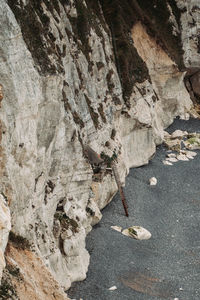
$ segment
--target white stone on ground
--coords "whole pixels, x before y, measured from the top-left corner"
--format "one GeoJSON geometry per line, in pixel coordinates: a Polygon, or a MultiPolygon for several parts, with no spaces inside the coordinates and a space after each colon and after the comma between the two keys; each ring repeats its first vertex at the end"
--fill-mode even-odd
{"type": "Polygon", "coordinates": [[[198,154],[197,153],[193,151],[186,151],[186,155],[189,156],[187,155],[194,157],[198,154]]]}
{"type": "Polygon", "coordinates": [[[122,232],[122,227],[118,226],[111,226],[112,229],[118,231],[118,232],[122,232]]]}
{"type": "Polygon", "coordinates": [[[154,177],[150,178],[149,181],[150,185],[156,185],[157,183],[157,179],[154,177]]]}
{"type": "Polygon", "coordinates": [[[166,160],[163,160],[163,164],[166,165],[174,165],[172,163],[166,160]]]}
{"type": "Polygon", "coordinates": [[[188,157],[187,156],[183,154],[179,154],[178,156],[177,154],[177,159],[183,161],[189,161],[188,157]]]}
{"type": "Polygon", "coordinates": [[[170,153],[166,155],[170,158],[172,158],[176,157],[176,154],[175,153],[170,153]]]}
{"type": "Polygon", "coordinates": [[[117,289],[117,287],[115,286],[113,286],[108,289],[111,291],[113,291],[117,289]]]}
{"type": "Polygon", "coordinates": [[[177,162],[177,158],[173,157],[167,157],[166,160],[172,162],[177,162]]]}

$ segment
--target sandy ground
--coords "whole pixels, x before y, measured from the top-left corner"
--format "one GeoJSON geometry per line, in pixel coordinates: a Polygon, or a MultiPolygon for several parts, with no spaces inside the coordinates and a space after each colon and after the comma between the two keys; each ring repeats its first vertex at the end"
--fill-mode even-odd
{"type": "MultiPolygon", "coordinates": [[[[125,217],[118,193],[113,200],[103,211],[102,220],[87,237],[87,248],[91,256],[91,260],[87,278],[84,282],[74,283],[68,294],[72,299],[95,300],[142,300],[165,299],[200,300],[200,154],[199,150],[196,157],[188,162],[179,161],[171,166],[167,166],[162,163],[167,154],[165,146],[160,145],[157,150],[156,154],[147,166],[132,169],[126,180],[125,194],[127,199],[129,214],[129,218],[125,217]],[[112,224],[125,228],[135,225],[139,225],[149,230],[152,235],[151,239],[144,241],[137,241],[111,229],[112,224]],[[148,181],[154,175],[158,181],[157,186],[150,186],[148,181]],[[111,291],[107,290],[112,286],[116,286],[117,290],[111,291]]],[[[200,131],[200,121],[192,119],[188,121],[176,120],[168,130],[171,134],[176,128],[191,132],[200,131]]]]}

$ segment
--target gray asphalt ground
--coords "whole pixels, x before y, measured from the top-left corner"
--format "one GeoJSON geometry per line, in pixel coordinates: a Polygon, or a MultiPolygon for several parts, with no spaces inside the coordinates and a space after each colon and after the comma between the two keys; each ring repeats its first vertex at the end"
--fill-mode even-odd
{"type": "MultiPolygon", "coordinates": [[[[166,156],[166,148],[162,145],[157,148],[156,154],[149,164],[142,167],[131,169],[130,173],[126,180],[126,185],[124,189],[128,205],[129,218],[125,217],[119,194],[115,196],[113,200],[103,211],[103,217],[100,223],[94,227],[87,239],[87,248],[91,256],[89,269],[86,281],[74,283],[68,294],[72,299],[95,300],[146,300],[161,299],[200,300],[200,294],[200,166],[200,151],[194,159],[187,162],[180,161],[170,166],[163,165],[162,161],[166,156]],[[152,233],[151,239],[144,241],[138,241],[123,235],[111,229],[112,224],[125,228],[135,225],[141,225],[152,233]],[[154,176],[158,179],[157,186],[149,186],[148,179],[154,176]],[[108,288],[117,285],[117,290],[109,291],[108,288]]],[[[177,129],[186,130],[190,132],[200,131],[200,121],[192,119],[188,121],[177,120],[167,129],[170,133],[177,129]]]]}

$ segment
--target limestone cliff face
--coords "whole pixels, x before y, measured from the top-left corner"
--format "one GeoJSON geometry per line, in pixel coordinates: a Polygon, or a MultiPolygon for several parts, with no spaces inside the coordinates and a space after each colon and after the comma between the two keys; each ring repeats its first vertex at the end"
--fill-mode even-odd
{"type": "MultiPolygon", "coordinates": [[[[175,116],[186,117],[192,105],[189,94],[184,85],[185,71],[191,76],[200,69],[199,30],[198,16],[200,9],[198,1],[192,1],[186,6],[185,1],[154,1],[147,5],[145,1],[120,1],[64,0],[44,1],[22,0],[0,0],[0,17],[1,21],[0,34],[0,83],[2,87],[0,94],[1,106],[0,110],[1,146],[0,209],[5,212],[0,218],[2,240],[0,246],[1,251],[0,272],[5,266],[3,257],[10,229],[10,214],[12,226],[8,244],[11,250],[6,252],[8,265],[13,265],[19,269],[20,276],[25,276],[23,271],[26,267],[27,255],[33,259],[38,258],[51,275],[45,279],[47,287],[53,279],[66,289],[70,287],[71,282],[85,279],[90,257],[85,247],[85,236],[101,218],[101,210],[110,201],[118,189],[111,172],[105,168],[92,167],[92,162],[85,153],[86,146],[90,146],[97,154],[103,153],[110,157],[117,153],[117,166],[122,183],[130,168],[146,164],[155,151],[156,145],[162,142],[164,128],[170,124],[175,116]],[[20,253],[18,258],[13,254],[18,246],[20,253]]],[[[43,293],[49,293],[43,290],[35,299],[44,299],[43,293]]],[[[18,298],[23,299],[23,292],[17,289],[18,298]]],[[[40,284],[34,272],[36,284],[40,284]]],[[[23,284],[29,286],[28,279],[23,284]]],[[[66,297],[59,294],[60,299],[66,297]]]]}

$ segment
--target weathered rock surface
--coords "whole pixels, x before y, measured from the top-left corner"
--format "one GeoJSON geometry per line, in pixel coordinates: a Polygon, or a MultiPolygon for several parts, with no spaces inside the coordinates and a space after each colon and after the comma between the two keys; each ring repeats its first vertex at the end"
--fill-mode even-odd
{"type": "Polygon", "coordinates": [[[5,265],[4,252],[7,244],[8,238],[8,236],[11,228],[11,224],[10,211],[6,202],[3,196],[1,194],[0,197],[0,279],[2,276],[2,272],[5,267],[6,263],[5,265]]]}
{"type": "Polygon", "coordinates": [[[200,96],[200,72],[196,72],[195,74],[191,76],[190,80],[193,92],[198,96],[200,96]]]}
{"type": "Polygon", "coordinates": [[[169,56],[156,42],[153,38],[148,35],[146,29],[141,23],[137,23],[133,28],[132,33],[133,40],[138,52],[143,59],[146,63],[148,67],[149,73],[151,77],[152,83],[156,97],[158,97],[157,101],[154,102],[155,107],[154,111],[155,111],[153,120],[155,129],[158,135],[161,132],[163,127],[167,127],[172,121],[175,115],[182,115],[190,109],[191,104],[189,95],[185,89],[183,80],[184,76],[184,72],[179,72],[176,65],[169,56]]]}
{"type": "Polygon", "coordinates": [[[181,0],[176,0],[176,3],[181,13],[180,19],[181,25],[181,33],[180,31],[182,41],[183,49],[184,50],[183,55],[184,65],[189,69],[194,68],[198,68],[199,70],[200,64],[200,40],[199,36],[200,24],[199,20],[200,16],[200,4],[198,0],[187,1],[181,0]]]}
{"type": "MultiPolygon", "coordinates": [[[[130,168],[146,164],[155,151],[156,145],[162,142],[164,135],[163,129],[170,124],[175,116],[183,115],[190,110],[192,103],[183,82],[186,69],[200,67],[198,42],[191,46],[193,36],[198,40],[198,1],[190,1],[191,5],[184,6],[186,2],[180,1],[178,9],[174,1],[163,1],[163,4],[145,6],[144,1],[122,1],[108,1],[75,0],[61,1],[0,0],[0,17],[1,21],[0,34],[0,83],[3,90],[0,94],[1,164],[0,193],[8,203],[11,214],[12,232],[26,239],[37,256],[60,285],[66,289],[70,287],[71,282],[85,278],[89,262],[89,255],[85,248],[85,236],[101,218],[101,209],[112,199],[118,188],[109,169],[104,165],[100,170],[101,159],[99,155],[103,152],[111,158],[114,152],[117,156],[117,167],[123,185],[130,168]],[[186,38],[190,12],[196,24],[186,42],[186,38]],[[86,155],[85,150],[89,146],[97,155],[95,160],[86,155]],[[162,22],[158,16],[161,10],[167,22],[162,22]]],[[[6,207],[8,219],[3,234],[2,254],[4,252],[9,230],[9,211],[6,207]]],[[[37,271],[32,275],[37,277],[37,271]]]]}
{"type": "Polygon", "coordinates": [[[7,266],[4,272],[4,276],[2,281],[2,285],[0,289],[0,295],[1,299],[16,299],[25,300],[29,299],[38,300],[66,300],[70,299],[67,296],[55,280],[41,259],[32,252],[26,249],[22,249],[16,248],[11,244],[8,245],[6,256],[7,258],[7,266]]]}

